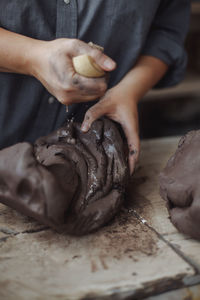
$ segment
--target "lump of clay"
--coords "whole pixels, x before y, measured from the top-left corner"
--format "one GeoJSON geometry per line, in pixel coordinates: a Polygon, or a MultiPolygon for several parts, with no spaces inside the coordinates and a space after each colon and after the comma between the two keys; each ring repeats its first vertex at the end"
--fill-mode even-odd
{"type": "Polygon", "coordinates": [[[70,201],[78,186],[78,176],[72,168],[70,163],[66,162],[65,167],[65,174],[70,173],[69,180],[65,182],[65,187],[63,187],[56,176],[46,168],[39,164],[35,158],[33,146],[27,143],[20,143],[0,151],[0,202],[1,202],[23,213],[49,225],[55,227],[64,221],[64,212],[69,207],[70,201]],[[66,199],[65,193],[69,193],[66,199]]]}
{"type": "Polygon", "coordinates": [[[95,121],[88,133],[83,133],[80,129],[80,124],[71,122],[47,136],[39,138],[33,146],[28,143],[20,143],[0,151],[0,202],[1,202],[58,230],[78,235],[86,234],[95,230],[106,223],[115,215],[123,201],[125,189],[128,181],[129,173],[123,141],[121,136],[115,124],[107,119],[95,121]]]}
{"type": "Polygon", "coordinates": [[[173,156],[171,157],[162,173],[160,175],[160,192],[162,197],[167,201],[167,205],[172,223],[176,226],[178,230],[195,238],[200,239],[200,130],[196,131],[192,131],[182,137],[179,143],[178,148],[173,156]]]}

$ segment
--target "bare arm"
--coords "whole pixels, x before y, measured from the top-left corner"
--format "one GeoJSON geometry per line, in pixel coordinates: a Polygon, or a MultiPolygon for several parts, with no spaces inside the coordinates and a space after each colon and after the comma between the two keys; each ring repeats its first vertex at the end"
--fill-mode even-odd
{"type": "Polygon", "coordinates": [[[38,41],[25,36],[20,35],[15,33],[13,33],[4,29],[0,28],[0,71],[3,72],[11,72],[31,75],[30,65],[31,63],[31,53],[33,48],[34,48],[38,41]]]}
{"type": "Polygon", "coordinates": [[[139,101],[150,89],[158,83],[158,82],[164,75],[168,69],[168,66],[162,61],[155,57],[149,56],[141,56],[136,64],[122,80],[120,83],[120,85],[122,84],[130,93],[135,101],[139,101]]]}
{"type": "Polygon", "coordinates": [[[54,96],[62,103],[66,105],[76,102],[82,102],[96,99],[104,94],[107,88],[107,84],[105,78],[103,77],[95,79],[93,78],[86,78],[75,73],[72,62],[72,57],[83,54],[89,54],[102,69],[106,71],[112,71],[116,66],[114,61],[105,55],[99,50],[91,47],[87,44],[77,39],[70,39],[64,38],[51,41],[43,41],[34,39],[18,34],[10,32],[4,29],[0,28],[0,71],[5,72],[14,72],[33,76],[39,80],[46,88],[54,96]]]}
{"type": "Polygon", "coordinates": [[[127,138],[129,149],[129,164],[131,173],[132,173],[139,154],[139,139],[138,118],[137,103],[164,75],[168,69],[168,66],[162,61],[157,58],[149,56],[141,56],[132,70],[130,70],[127,74],[116,86],[109,90],[99,102],[88,110],[85,116],[82,126],[82,131],[87,131],[90,127],[93,121],[105,115],[121,124],[127,138]]]}

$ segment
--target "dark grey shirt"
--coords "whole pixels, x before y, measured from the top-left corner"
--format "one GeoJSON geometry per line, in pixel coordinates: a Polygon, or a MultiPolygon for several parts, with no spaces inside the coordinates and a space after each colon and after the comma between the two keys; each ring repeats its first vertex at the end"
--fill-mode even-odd
{"type": "MultiPolygon", "coordinates": [[[[111,87],[118,83],[123,77],[134,65],[139,55],[144,54],[154,56],[161,59],[170,66],[169,71],[159,83],[160,87],[173,85],[179,82],[183,77],[187,59],[183,46],[189,22],[190,0],[0,0],[0,26],[11,31],[42,40],[50,40],[62,37],[77,38],[87,42],[91,41],[104,47],[105,53],[115,60],[118,66],[116,71],[111,74],[109,85],[111,87]]],[[[65,111],[65,107],[55,100],[37,80],[31,77],[16,74],[0,73],[0,148],[22,141],[33,141],[38,137],[46,134],[58,127],[68,118],[72,116],[80,118],[88,105],[72,104],[67,115],[65,111]]]]}

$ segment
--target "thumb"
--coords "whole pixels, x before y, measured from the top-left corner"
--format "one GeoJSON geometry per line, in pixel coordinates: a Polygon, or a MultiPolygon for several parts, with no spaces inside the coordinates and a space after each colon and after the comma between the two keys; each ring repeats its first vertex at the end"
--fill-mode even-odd
{"type": "Polygon", "coordinates": [[[105,71],[113,71],[116,67],[116,62],[113,60],[108,56],[103,53],[99,50],[95,49],[93,49],[89,55],[93,58],[94,62],[105,71]]]}
{"type": "Polygon", "coordinates": [[[81,129],[83,132],[87,132],[90,128],[93,122],[98,119],[102,116],[106,114],[106,110],[104,106],[105,105],[101,105],[101,101],[100,101],[89,109],[86,113],[82,124],[81,129]]]}

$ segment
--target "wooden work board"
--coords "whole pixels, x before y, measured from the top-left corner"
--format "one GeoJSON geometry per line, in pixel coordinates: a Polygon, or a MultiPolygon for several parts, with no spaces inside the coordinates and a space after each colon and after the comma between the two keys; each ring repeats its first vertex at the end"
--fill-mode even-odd
{"type": "Polygon", "coordinates": [[[3,205],[0,206],[0,299],[12,300],[51,299],[67,300],[82,299],[143,299],[150,296],[180,288],[186,287],[200,283],[200,243],[179,233],[169,221],[165,202],[159,197],[158,176],[171,154],[175,151],[179,138],[175,137],[143,141],[141,147],[141,154],[139,164],[130,184],[128,200],[117,217],[108,225],[97,232],[84,237],[72,237],[59,234],[3,205]]]}

